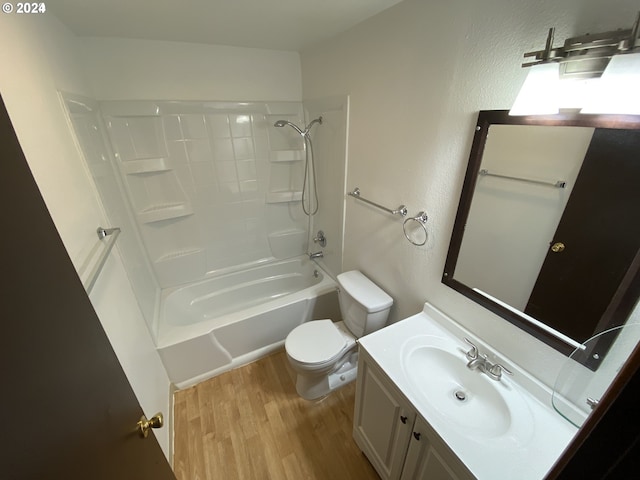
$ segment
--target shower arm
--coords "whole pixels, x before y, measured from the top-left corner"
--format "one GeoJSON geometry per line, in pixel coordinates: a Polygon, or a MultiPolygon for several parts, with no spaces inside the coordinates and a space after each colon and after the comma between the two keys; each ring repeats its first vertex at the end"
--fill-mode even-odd
{"type": "Polygon", "coordinates": [[[323,122],[323,118],[324,117],[320,116],[317,118],[312,120],[306,127],[303,133],[304,136],[307,136],[312,126],[316,123],[320,124],[321,126],[323,122]]]}

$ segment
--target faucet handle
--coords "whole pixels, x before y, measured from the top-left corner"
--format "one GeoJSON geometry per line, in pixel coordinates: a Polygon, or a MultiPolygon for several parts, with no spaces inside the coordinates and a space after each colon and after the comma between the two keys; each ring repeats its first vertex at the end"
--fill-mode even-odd
{"type": "Polygon", "coordinates": [[[502,365],[498,363],[492,365],[488,372],[487,372],[493,379],[498,380],[501,378],[503,372],[509,375],[513,375],[513,373],[508,369],[502,365]]]}
{"type": "Polygon", "coordinates": [[[464,337],[464,339],[472,348],[467,352],[466,353],[466,358],[469,360],[474,360],[478,358],[478,354],[479,352],[477,346],[468,339],[468,338],[464,337]]]}
{"type": "Polygon", "coordinates": [[[317,233],[317,235],[313,238],[313,242],[319,244],[322,248],[326,247],[326,243],[327,243],[325,235],[323,231],[321,230],[320,229],[317,233]]]}

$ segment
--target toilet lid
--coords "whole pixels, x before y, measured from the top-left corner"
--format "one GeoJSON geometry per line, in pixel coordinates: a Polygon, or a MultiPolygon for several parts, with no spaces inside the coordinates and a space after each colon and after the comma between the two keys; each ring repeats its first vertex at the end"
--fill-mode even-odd
{"type": "Polygon", "coordinates": [[[323,363],[329,361],[343,350],[346,344],[346,340],[335,326],[331,320],[316,320],[304,323],[295,328],[287,337],[285,343],[285,347],[287,354],[295,360],[302,363],[312,364],[323,363]]]}

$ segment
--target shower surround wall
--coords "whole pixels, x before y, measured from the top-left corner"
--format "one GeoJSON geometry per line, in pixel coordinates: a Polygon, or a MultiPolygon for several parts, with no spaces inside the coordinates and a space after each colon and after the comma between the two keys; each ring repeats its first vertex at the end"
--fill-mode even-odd
{"type": "Polygon", "coordinates": [[[124,234],[118,238],[117,247],[120,254],[138,304],[148,326],[154,317],[158,285],[149,263],[135,225],[135,221],[128,205],[118,170],[113,158],[98,102],[87,97],[75,94],[61,93],[60,97],[66,108],[70,124],[83,157],[84,162],[91,175],[107,217],[106,225],[120,227],[124,234]]]}
{"type": "Polygon", "coordinates": [[[299,255],[305,252],[307,245],[307,220],[300,207],[304,161],[304,149],[301,137],[292,130],[272,127],[276,119],[283,119],[302,124],[302,104],[294,102],[174,102],[114,101],[101,104],[114,154],[141,236],[160,287],[166,288],[246,265],[299,255]]]}

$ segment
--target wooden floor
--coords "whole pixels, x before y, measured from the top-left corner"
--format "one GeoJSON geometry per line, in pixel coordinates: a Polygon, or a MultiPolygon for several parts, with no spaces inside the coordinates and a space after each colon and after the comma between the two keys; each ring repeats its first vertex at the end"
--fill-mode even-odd
{"type": "Polygon", "coordinates": [[[299,397],[295,391],[294,376],[287,362],[285,353],[282,351],[255,362],[175,393],[175,440],[174,469],[178,480],[288,479],[295,480],[311,479],[324,480],[379,480],[378,475],[352,439],[352,428],[355,387],[355,381],[319,401],[309,402],[299,397]]]}

